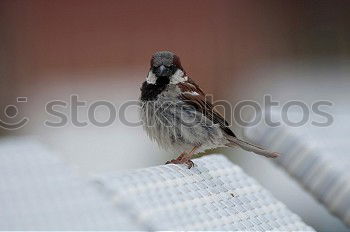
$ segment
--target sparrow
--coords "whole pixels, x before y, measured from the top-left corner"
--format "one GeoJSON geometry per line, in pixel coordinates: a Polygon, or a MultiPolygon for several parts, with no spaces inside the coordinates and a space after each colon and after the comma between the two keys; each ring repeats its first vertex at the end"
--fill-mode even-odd
{"type": "Polygon", "coordinates": [[[205,94],[200,88],[186,73],[177,55],[168,51],[156,52],[151,58],[150,69],[146,78],[141,87],[140,106],[140,117],[143,123],[143,128],[151,139],[156,141],[160,147],[170,152],[179,154],[178,158],[172,160],[165,163],[182,164],[186,164],[190,169],[194,164],[191,160],[192,156],[203,151],[220,147],[239,147],[247,151],[251,152],[271,158],[278,158],[278,153],[269,151],[261,147],[238,138],[229,127],[229,125],[222,115],[218,113],[210,102],[206,99],[205,94]]]}

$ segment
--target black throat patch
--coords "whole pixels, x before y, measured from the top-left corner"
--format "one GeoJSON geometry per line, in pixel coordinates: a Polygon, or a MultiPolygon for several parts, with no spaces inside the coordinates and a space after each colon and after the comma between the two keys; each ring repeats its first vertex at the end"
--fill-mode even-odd
{"type": "Polygon", "coordinates": [[[161,77],[157,79],[155,84],[150,84],[146,81],[142,84],[141,91],[141,100],[144,101],[151,101],[156,100],[158,95],[166,88],[170,81],[168,77],[161,77]]]}

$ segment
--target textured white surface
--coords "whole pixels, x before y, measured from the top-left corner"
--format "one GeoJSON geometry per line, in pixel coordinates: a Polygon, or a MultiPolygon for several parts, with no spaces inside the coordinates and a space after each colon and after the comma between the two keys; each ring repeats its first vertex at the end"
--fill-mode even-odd
{"type": "Polygon", "coordinates": [[[96,180],[111,198],[117,208],[122,208],[139,224],[146,225],[149,230],[269,230],[313,230],[300,220],[300,218],[288,210],[285,205],[277,200],[254,180],[246,175],[240,168],[229,161],[224,156],[213,155],[194,160],[196,166],[190,170],[181,165],[166,165],[130,171],[116,172],[98,176],[96,180]]]}
{"type": "Polygon", "coordinates": [[[255,181],[243,173],[241,169],[222,156],[215,155],[195,160],[196,167],[189,170],[184,166],[166,165],[136,170],[110,173],[98,176],[92,181],[85,180],[56,158],[54,153],[32,139],[15,139],[0,140],[0,230],[150,230],[163,229],[178,230],[191,229],[205,230],[209,229],[234,230],[312,230],[280,202],[275,199],[255,181]]]}
{"type": "Polygon", "coordinates": [[[114,207],[110,203],[91,183],[76,175],[63,163],[56,158],[52,151],[47,149],[42,145],[31,140],[15,138],[17,139],[5,139],[0,140],[0,230],[101,230],[124,229],[143,229],[129,219],[128,215],[114,207]]]}
{"type": "MultiPolygon", "coordinates": [[[[309,123],[304,126],[295,128],[286,126],[271,128],[262,123],[257,126],[246,129],[245,134],[248,139],[252,141],[270,148],[281,153],[281,156],[275,161],[284,168],[313,194],[313,196],[326,206],[329,210],[341,219],[348,225],[350,225],[350,172],[349,137],[348,133],[350,129],[349,115],[345,114],[336,114],[334,118],[334,123],[328,127],[318,127],[314,126],[309,123]]],[[[289,114],[290,119],[297,121],[299,115],[289,114]]],[[[280,118],[277,112],[272,116],[275,122],[280,118]]]]}

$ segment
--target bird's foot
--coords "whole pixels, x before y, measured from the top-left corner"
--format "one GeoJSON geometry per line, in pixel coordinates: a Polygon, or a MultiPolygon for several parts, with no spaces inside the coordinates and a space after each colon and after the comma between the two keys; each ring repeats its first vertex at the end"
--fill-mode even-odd
{"type": "Polygon", "coordinates": [[[182,153],[177,159],[174,159],[166,162],[165,164],[186,164],[188,168],[189,169],[193,167],[194,165],[193,160],[192,162],[189,156],[188,157],[186,153],[182,153]]]}

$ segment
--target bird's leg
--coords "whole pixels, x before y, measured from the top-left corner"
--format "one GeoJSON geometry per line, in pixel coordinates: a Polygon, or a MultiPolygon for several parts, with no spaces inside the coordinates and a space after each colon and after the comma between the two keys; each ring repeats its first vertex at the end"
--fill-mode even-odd
{"type": "Polygon", "coordinates": [[[187,165],[189,169],[194,166],[193,160],[192,162],[191,159],[194,153],[198,148],[200,146],[194,146],[192,150],[188,153],[184,152],[180,154],[180,156],[176,159],[170,160],[172,161],[167,161],[166,164],[171,164],[169,163],[178,164],[185,164],[187,165]]]}
{"type": "Polygon", "coordinates": [[[183,161],[187,166],[189,169],[194,166],[194,164],[192,160],[191,159],[194,153],[198,148],[198,146],[194,146],[192,150],[189,153],[184,156],[183,161]]]}
{"type": "Polygon", "coordinates": [[[165,164],[172,164],[170,163],[175,164],[179,164],[183,163],[181,162],[184,157],[185,157],[186,153],[187,152],[185,152],[181,153],[178,157],[178,158],[171,160],[166,162],[165,164]]]}

